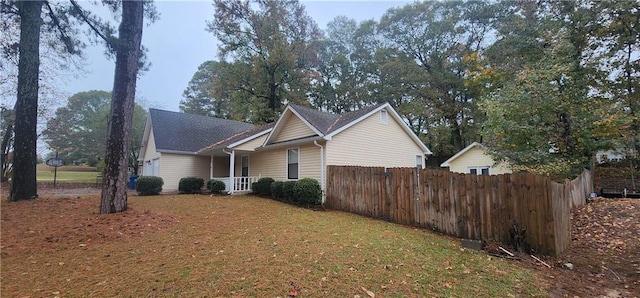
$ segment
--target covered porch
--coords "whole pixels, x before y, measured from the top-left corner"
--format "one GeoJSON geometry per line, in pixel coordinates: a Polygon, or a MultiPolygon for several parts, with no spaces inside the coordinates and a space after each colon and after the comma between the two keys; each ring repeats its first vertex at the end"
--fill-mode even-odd
{"type": "Polygon", "coordinates": [[[256,182],[261,178],[258,176],[249,176],[250,158],[249,154],[253,151],[226,149],[220,149],[216,150],[209,150],[200,154],[210,156],[210,164],[209,179],[222,181],[225,185],[225,192],[232,194],[245,194],[251,192],[251,187],[252,183],[256,182]]]}
{"type": "Polygon", "coordinates": [[[218,180],[225,183],[225,192],[232,194],[243,194],[251,192],[251,187],[252,183],[257,182],[260,177],[245,177],[239,176],[241,177],[235,176],[237,177],[211,177],[210,179],[218,180]]]}

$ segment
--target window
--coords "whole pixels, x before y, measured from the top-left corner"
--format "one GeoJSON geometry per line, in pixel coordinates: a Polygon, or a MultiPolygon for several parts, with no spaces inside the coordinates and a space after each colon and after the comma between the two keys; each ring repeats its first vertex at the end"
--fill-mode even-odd
{"type": "Polygon", "coordinates": [[[388,122],[388,112],[384,109],[380,111],[380,120],[382,124],[386,125],[388,122]]]}
{"type": "Polygon", "coordinates": [[[424,168],[423,165],[423,159],[424,161],[423,155],[419,155],[417,154],[415,155],[416,161],[416,168],[420,169],[424,168]]]}
{"type": "Polygon", "coordinates": [[[299,149],[297,148],[295,149],[288,149],[287,152],[287,179],[299,179],[299,149]]]}
{"type": "Polygon", "coordinates": [[[150,167],[148,173],[147,171],[147,175],[155,176],[159,176],[159,158],[158,158],[151,160],[149,165],[150,167]]]}
{"type": "Polygon", "coordinates": [[[249,156],[247,155],[241,157],[241,176],[244,177],[248,177],[249,175],[249,156]]]}
{"type": "Polygon", "coordinates": [[[489,168],[491,167],[485,166],[480,166],[476,167],[470,167],[468,168],[469,172],[469,174],[480,175],[489,175],[489,168]]]}

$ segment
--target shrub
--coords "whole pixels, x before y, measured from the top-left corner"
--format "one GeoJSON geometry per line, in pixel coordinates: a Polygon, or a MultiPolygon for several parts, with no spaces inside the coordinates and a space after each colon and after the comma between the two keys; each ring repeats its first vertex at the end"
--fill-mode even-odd
{"type": "Polygon", "coordinates": [[[284,182],[283,183],[283,197],[285,200],[294,201],[295,199],[294,187],[295,187],[297,181],[286,181],[284,182]]]}
{"type": "Polygon", "coordinates": [[[271,195],[277,199],[284,199],[284,195],[283,188],[284,182],[282,181],[274,181],[271,185],[271,195]]]}
{"type": "Polygon", "coordinates": [[[294,188],[295,201],[302,204],[309,205],[316,205],[321,203],[322,197],[322,191],[318,181],[316,179],[308,178],[304,178],[297,181],[294,188]]]}
{"type": "Polygon", "coordinates": [[[197,193],[201,193],[201,190],[204,185],[204,179],[199,177],[185,177],[180,179],[178,189],[181,193],[192,194],[197,193]]]}
{"type": "Polygon", "coordinates": [[[254,192],[261,196],[265,196],[266,197],[271,196],[271,185],[274,181],[274,179],[272,178],[266,177],[264,178],[260,178],[256,183],[252,184],[252,188],[253,192],[254,192]]]}
{"type": "Polygon", "coordinates": [[[150,176],[140,176],[136,182],[136,190],[139,195],[157,195],[162,191],[162,187],[164,183],[162,177],[150,176]]]}
{"type": "Polygon", "coordinates": [[[225,189],[226,188],[225,183],[219,180],[212,179],[207,182],[207,190],[208,188],[211,192],[212,193],[221,194],[225,189]]]}

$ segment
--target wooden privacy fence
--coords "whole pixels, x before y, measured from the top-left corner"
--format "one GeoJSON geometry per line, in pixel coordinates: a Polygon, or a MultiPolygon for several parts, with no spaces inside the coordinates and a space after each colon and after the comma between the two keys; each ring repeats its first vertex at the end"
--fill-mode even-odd
{"type": "Polygon", "coordinates": [[[467,175],[438,170],[406,168],[358,167],[352,166],[327,166],[326,207],[386,220],[401,224],[418,226],[439,231],[455,237],[482,240],[493,240],[510,243],[510,230],[513,223],[526,230],[525,241],[538,252],[549,255],[557,255],[566,249],[571,239],[570,211],[574,207],[583,205],[593,188],[590,172],[586,170],[575,180],[557,184],[547,177],[524,173],[496,175],[467,175]]]}

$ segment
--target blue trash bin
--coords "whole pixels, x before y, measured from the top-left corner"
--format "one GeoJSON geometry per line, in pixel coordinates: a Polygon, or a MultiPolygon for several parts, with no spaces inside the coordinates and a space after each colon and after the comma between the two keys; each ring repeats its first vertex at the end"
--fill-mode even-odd
{"type": "Polygon", "coordinates": [[[135,184],[138,177],[137,175],[132,175],[128,178],[130,179],[129,188],[131,189],[135,189],[135,184]]]}

